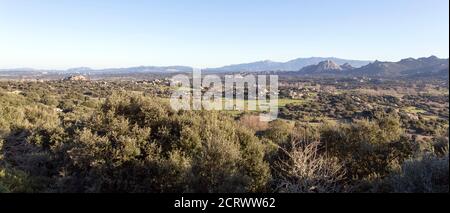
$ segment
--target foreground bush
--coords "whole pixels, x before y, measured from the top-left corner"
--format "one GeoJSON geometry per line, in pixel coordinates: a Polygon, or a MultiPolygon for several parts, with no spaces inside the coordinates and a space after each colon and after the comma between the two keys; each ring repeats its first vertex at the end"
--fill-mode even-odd
{"type": "Polygon", "coordinates": [[[211,112],[172,112],[165,101],[121,92],[108,97],[98,108],[92,110],[84,116],[77,116],[85,109],[81,106],[63,114],[62,124],[52,110],[48,111],[35,107],[25,110],[25,117],[31,126],[25,131],[19,130],[7,137],[3,151],[7,155],[5,161],[14,162],[17,168],[39,181],[41,187],[34,190],[64,192],[252,192],[265,191],[270,176],[268,164],[264,160],[264,146],[251,130],[243,128],[230,117],[211,112]],[[17,155],[10,151],[19,149],[21,154],[17,155]]]}
{"type": "Polygon", "coordinates": [[[449,193],[449,157],[447,151],[447,155],[443,157],[439,157],[431,155],[426,155],[417,159],[407,161],[403,163],[399,172],[390,178],[390,184],[394,192],[409,193],[449,193]]]}
{"type": "Polygon", "coordinates": [[[363,179],[375,175],[387,176],[395,168],[405,160],[413,156],[416,149],[416,144],[405,135],[404,135],[397,117],[389,115],[374,121],[363,120],[357,121],[351,124],[343,124],[339,126],[325,127],[321,134],[323,146],[330,154],[340,159],[345,165],[348,179],[363,179]]]}
{"type": "Polygon", "coordinates": [[[431,138],[411,138],[406,135],[395,113],[374,113],[369,120],[358,120],[338,125],[317,126],[304,123],[279,120],[268,123],[259,122],[256,117],[249,114],[237,119],[225,113],[202,111],[171,111],[166,99],[131,91],[113,92],[101,87],[97,88],[98,97],[90,97],[94,94],[80,84],[76,86],[65,85],[57,91],[45,90],[46,84],[41,84],[39,92],[0,92],[0,192],[307,192],[448,192],[448,133],[431,138]]]}
{"type": "Polygon", "coordinates": [[[277,187],[280,192],[299,193],[327,193],[340,192],[344,191],[343,186],[345,171],[343,167],[336,158],[329,157],[324,154],[320,154],[318,149],[319,143],[315,142],[309,144],[301,145],[286,153],[290,158],[286,161],[282,161],[280,166],[281,172],[281,176],[277,187]]]}

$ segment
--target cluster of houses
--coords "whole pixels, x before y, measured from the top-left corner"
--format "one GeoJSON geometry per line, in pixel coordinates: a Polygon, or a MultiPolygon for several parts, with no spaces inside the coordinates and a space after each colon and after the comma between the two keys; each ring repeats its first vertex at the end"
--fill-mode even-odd
{"type": "Polygon", "coordinates": [[[146,80],[142,80],[134,81],[135,84],[140,85],[138,84],[149,85],[160,85],[169,86],[175,84],[177,84],[177,82],[175,82],[171,79],[165,78],[164,79],[160,79],[146,80]]]}
{"type": "Polygon", "coordinates": [[[297,83],[289,84],[282,84],[282,87],[286,90],[285,94],[287,94],[288,98],[293,99],[302,99],[308,97],[313,93],[317,93],[321,90],[321,86],[318,84],[314,84],[314,85],[298,82],[297,83]]]}

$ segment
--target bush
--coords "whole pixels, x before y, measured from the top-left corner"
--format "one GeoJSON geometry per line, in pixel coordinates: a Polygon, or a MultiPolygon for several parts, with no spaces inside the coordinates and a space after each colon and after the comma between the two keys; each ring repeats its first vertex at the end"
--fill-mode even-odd
{"type": "Polygon", "coordinates": [[[264,137],[270,140],[276,144],[281,145],[288,143],[292,140],[292,136],[293,128],[294,126],[284,121],[280,120],[276,120],[269,123],[269,129],[264,133],[264,137]]]}
{"type": "MultiPolygon", "coordinates": [[[[17,192],[33,192],[34,190],[28,176],[25,172],[11,168],[11,167],[5,160],[3,154],[0,154],[0,193],[17,192]]],[[[0,141],[0,150],[4,150],[4,142],[1,138],[0,141]]]]}
{"type": "Polygon", "coordinates": [[[448,133],[447,136],[439,136],[435,138],[434,139],[432,144],[433,150],[435,155],[439,156],[443,156],[448,155],[449,146],[449,142],[448,133]]]}
{"type": "Polygon", "coordinates": [[[361,120],[351,124],[345,124],[335,127],[329,126],[324,128],[321,135],[324,148],[332,155],[337,157],[346,164],[347,174],[349,179],[361,179],[375,174],[385,176],[389,174],[397,165],[402,163],[406,159],[410,158],[415,152],[417,146],[409,138],[402,134],[402,130],[397,118],[393,117],[386,117],[379,120],[370,121],[366,120],[361,120]]]}
{"type": "Polygon", "coordinates": [[[280,169],[281,174],[277,184],[277,188],[279,192],[300,193],[327,193],[340,192],[344,191],[343,184],[345,172],[344,168],[335,157],[329,157],[325,154],[321,154],[318,149],[319,143],[316,142],[294,148],[293,150],[287,153],[289,160],[281,162],[280,169]]]}
{"type": "Polygon", "coordinates": [[[11,192],[20,193],[27,193],[34,192],[34,190],[32,189],[30,181],[28,180],[28,176],[23,172],[16,170],[12,169],[0,168],[0,193],[7,193],[11,192]]]}
{"type": "MultiPolygon", "coordinates": [[[[279,120],[268,123],[259,121],[258,116],[246,113],[238,119],[228,113],[205,111],[173,111],[168,104],[169,88],[162,85],[158,86],[115,81],[107,82],[63,82],[56,81],[43,83],[0,82],[0,112],[0,192],[275,192],[448,192],[448,131],[443,135],[441,130],[449,123],[444,119],[421,119],[417,125],[406,116],[402,125],[396,112],[379,108],[359,113],[350,111],[352,107],[359,110],[366,110],[363,104],[356,103],[349,94],[337,95],[318,93],[318,101],[307,101],[301,104],[291,104],[281,109],[281,115],[291,119],[302,118],[298,122],[279,120]],[[416,125],[423,126],[433,133],[433,137],[417,135],[409,138],[402,127],[408,128],[410,134],[416,125]],[[340,118],[347,118],[349,123],[338,121],[340,125],[326,124],[322,125],[308,124],[310,120],[323,121],[340,118]],[[368,120],[355,120],[362,117],[368,120]]],[[[401,107],[408,104],[390,97],[360,96],[361,102],[379,102],[394,103],[401,107]]],[[[444,97],[437,109],[449,99],[444,97]]]]}
{"type": "Polygon", "coordinates": [[[254,132],[241,127],[231,118],[223,116],[213,112],[177,112],[168,111],[169,107],[163,102],[157,102],[144,97],[119,93],[113,95],[107,99],[98,112],[81,122],[82,129],[75,130],[73,134],[67,137],[73,139],[61,145],[55,155],[61,157],[60,162],[66,162],[63,166],[65,174],[58,183],[60,190],[94,192],[249,192],[264,191],[270,177],[269,168],[264,159],[264,146],[254,134],[254,132]]]}
{"type": "Polygon", "coordinates": [[[448,149],[447,151],[447,155],[443,157],[438,157],[431,155],[426,155],[420,158],[406,161],[402,164],[400,171],[390,177],[390,184],[394,192],[407,193],[449,193],[449,162],[448,149]]]}

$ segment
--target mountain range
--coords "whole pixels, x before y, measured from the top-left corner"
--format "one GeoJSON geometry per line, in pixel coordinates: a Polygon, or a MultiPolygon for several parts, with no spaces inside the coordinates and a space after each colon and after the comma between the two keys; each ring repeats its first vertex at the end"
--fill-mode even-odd
{"type": "Polygon", "coordinates": [[[356,75],[360,75],[380,77],[384,76],[395,77],[400,77],[404,76],[411,77],[429,76],[444,77],[448,78],[449,68],[449,59],[441,59],[433,56],[426,58],[417,58],[419,59],[410,58],[404,59],[397,62],[384,62],[376,61],[358,69],[351,70],[348,74],[356,75]]]}
{"type": "Polygon", "coordinates": [[[99,74],[128,74],[151,73],[164,73],[187,72],[191,72],[193,68],[186,66],[137,66],[139,67],[118,68],[96,69],[92,69],[88,67],[82,67],[72,68],[65,70],[44,70],[27,68],[5,69],[0,69],[0,76],[5,74],[14,75],[27,75],[34,74],[36,75],[45,73],[58,74],[88,74],[92,75],[99,74]]]}
{"type": "Polygon", "coordinates": [[[307,66],[314,65],[324,61],[332,61],[337,64],[340,65],[348,64],[354,67],[358,67],[365,66],[373,61],[355,60],[351,60],[332,57],[311,57],[309,58],[299,58],[285,62],[277,62],[268,60],[249,63],[230,65],[222,67],[216,68],[212,68],[206,69],[206,71],[215,72],[249,72],[272,71],[295,71],[307,66]]]}
{"type": "MultiPolygon", "coordinates": [[[[311,57],[309,58],[299,58],[285,62],[277,62],[268,60],[249,63],[231,65],[215,68],[207,68],[203,70],[206,72],[249,72],[272,71],[296,71],[306,66],[313,65],[323,61],[330,60],[338,64],[342,65],[347,63],[355,67],[360,67],[368,64],[372,61],[350,60],[331,57],[311,57]]],[[[81,67],[64,70],[37,70],[28,68],[10,69],[0,69],[0,72],[10,71],[19,72],[23,71],[30,72],[40,72],[38,71],[53,72],[78,73],[118,73],[122,74],[127,72],[138,73],[153,72],[151,73],[184,72],[190,72],[193,68],[186,66],[138,66],[140,67],[119,68],[97,69],[93,69],[86,67],[81,67]]]]}
{"type": "MultiPolygon", "coordinates": [[[[396,62],[366,61],[339,59],[341,58],[324,58],[316,57],[295,59],[287,62],[262,61],[250,63],[231,65],[218,68],[210,68],[202,70],[205,73],[259,72],[271,71],[283,75],[295,75],[320,76],[324,75],[343,76],[360,76],[389,78],[404,77],[429,77],[448,78],[449,74],[449,59],[441,59],[435,56],[416,58],[407,58],[396,62]]],[[[108,75],[112,74],[117,75],[154,73],[165,74],[184,72],[191,72],[193,68],[186,66],[138,66],[140,67],[97,69],[93,69],[86,67],[82,67],[65,70],[36,70],[27,68],[19,69],[8,69],[0,70],[0,77],[5,76],[44,76],[48,74],[68,75],[75,74],[101,75],[104,74],[108,75]]]]}
{"type": "Polygon", "coordinates": [[[383,77],[385,78],[408,77],[431,77],[448,78],[449,74],[449,59],[440,59],[435,56],[430,56],[432,57],[413,59],[415,58],[409,58],[401,60],[397,62],[385,62],[377,61],[358,68],[353,67],[349,64],[339,65],[331,60],[322,61],[315,65],[307,66],[295,72],[291,72],[291,74],[300,75],[316,75],[314,76],[327,75],[352,76],[383,77]]]}

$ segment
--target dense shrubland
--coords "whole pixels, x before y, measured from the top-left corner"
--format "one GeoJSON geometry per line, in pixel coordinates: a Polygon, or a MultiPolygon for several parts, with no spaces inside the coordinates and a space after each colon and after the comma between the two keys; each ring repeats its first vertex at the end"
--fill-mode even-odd
{"type": "Polygon", "coordinates": [[[448,192],[448,131],[442,131],[427,139],[416,138],[406,133],[401,116],[396,111],[374,111],[370,118],[357,119],[347,123],[313,125],[292,121],[278,120],[268,123],[261,122],[249,113],[236,118],[225,112],[193,111],[172,111],[166,100],[147,90],[131,92],[128,88],[118,87],[115,92],[96,85],[87,86],[58,84],[38,86],[26,83],[0,89],[0,192],[308,192],[448,192]]]}

